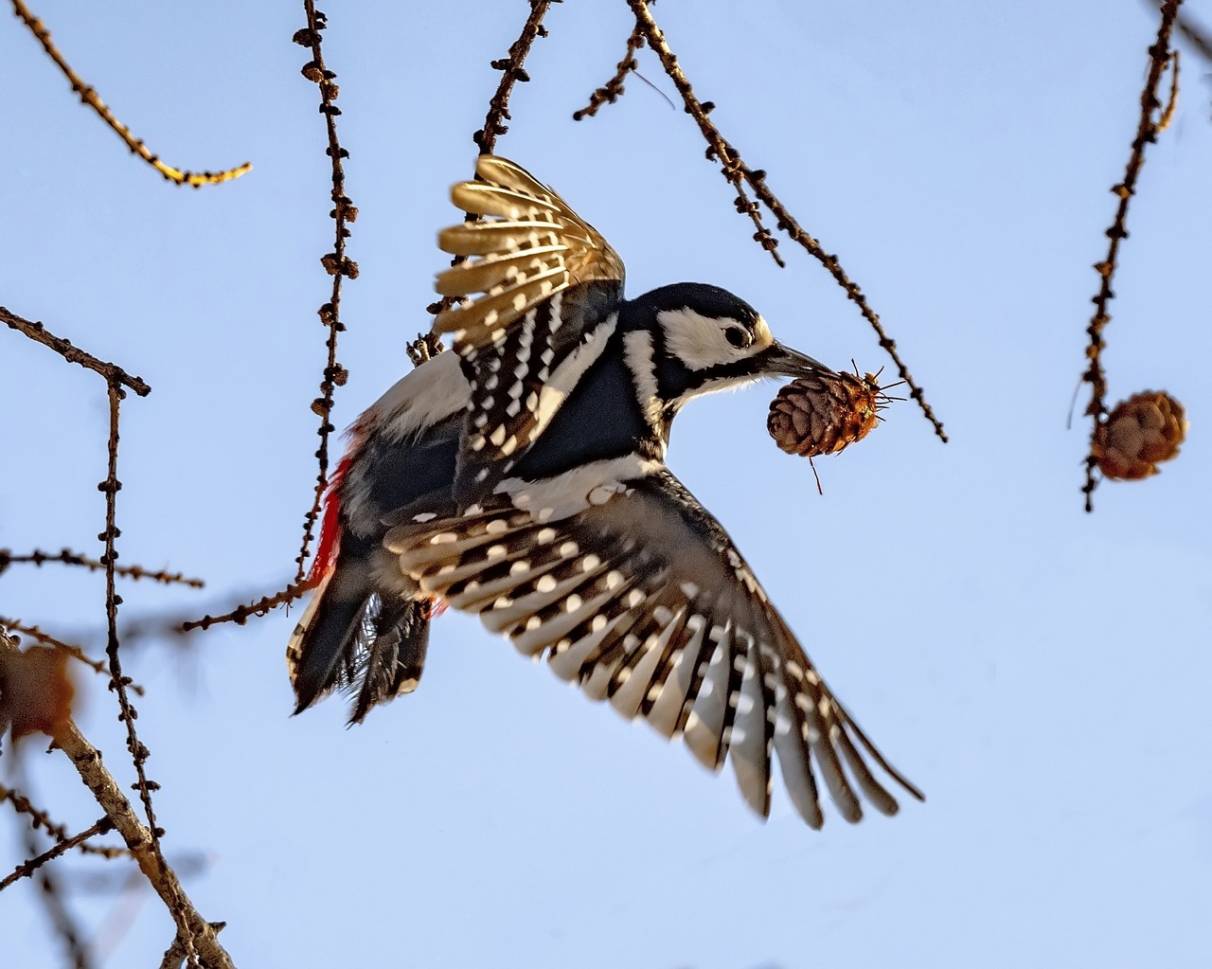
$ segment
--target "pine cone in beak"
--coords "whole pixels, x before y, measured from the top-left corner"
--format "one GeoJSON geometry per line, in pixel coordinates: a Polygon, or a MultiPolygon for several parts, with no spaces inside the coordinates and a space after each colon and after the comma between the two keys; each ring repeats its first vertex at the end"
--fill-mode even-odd
{"type": "Polygon", "coordinates": [[[767,424],[770,435],[784,452],[808,457],[836,453],[866,436],[877,423],[879,405],[884,399],[874,373],[861,377],[847,373],[807,375],[796,379],[780,390],[771,404],[767,424]]]}

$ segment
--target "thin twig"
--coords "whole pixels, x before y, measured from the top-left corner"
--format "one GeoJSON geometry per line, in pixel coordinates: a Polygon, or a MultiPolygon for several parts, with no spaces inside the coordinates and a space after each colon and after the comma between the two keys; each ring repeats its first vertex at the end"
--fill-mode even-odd
{"type": "Polygon", "coordinates": [[[179,169],[164,162],[153,153],[118,120],[93,88],[85,83],[74,71],[52,42],[50,31],[31,12],[22,0],[12,0],[14,14],[23,21],[67,79],[72,89],[123,141],[132,152],[150,165],[167,180],[178,185],[188,185],[194,188],[231,181],[247,173],[253,166],[247,162],[234,168],[215,172],[192,172],[179,169]]]}
{"type": "Polygon", "coordinates": [[[147,396],[152,390],[141,378],[131,375],[115,364],[100,360],[66,340],[50,333],[41,322],[32,322],[10,312],[7,308],[0,306],[0,319],[11,328],[23,333],[31,339],[53,350],[69,362],[78,364],[103,376],[107,381],[119,383],[133,390],[140,396],[147,396]]]}
{"type": "MultiPolygon", "coordinates": [[[[524,65],[535,39],[549,35],[542,22],[552,3],[562,0],[529,0],[530,11],[518,37],[511,45],[505,57],[491,60],[490,67],[503,72],[498,85],[490,100],[483,126],[473,133],[472,140],[477,146],[481,155],[491,154],[495,149],[497,138],[509,130],[503,121],[510,120],[509,101],[516,83],[527,83],[530,79],[524,65]]],[[[427,311],[435,316],[456,303],[455,297],[446,296],[427,305],[427,311]]],[[[465,223],[479,222],[479,216],[465,212],[465,223]]],[[[455,256],[451,262],[452,267],[461,264],[467,257],[455,256]]]]}
{"type": "Polygon", "coordinates": [[[627,0],[636,16],[636,28],[645,38],[649,46],[660,59],[662,66],[682,97],[685,112],[693,117],[708,144],[707,159],[719,161],[722,174],[737,192],[733,205],[738,213],[746,215],[754,226],[753,238],[772,258],[780,268],[785,267],[776,239],[765,224],[760,209],[750,196],[746,186],[746,168],[738,152],[723,137],[707,116],[716,107],[713,102],[699,100],[659,27],[653,19],[646,0],[627,0]]]}
{"type": "Polygon", "coordinates": [[[483,127],[473,134],[473,141],[478,147],[481,154],[490,154],[494,151],[497,138],[509,130],[503,122],[512,119],[507,106],[516,82],[529,82],[529,75],[523,67],[535,38],[548,36],[542,22],[553,0],[529,0],[531,9],[518,38],[510,47],[506,57],[492,61],[490,66],[502,72],[502,77],[490,102],[483,127]]]}
{"type": "Polygon", "coordinates": [[[613,104],[624,94],[624,83],[627,75],[637,69],[636,51],[644,45],[644,37],[642,29],[637,22],[627,38],[624,57],[617,63],[615,73],[607,82],[592,92],[586,105],[572,114],[573,120],[579,121],[587,117],[595,116],[603,104],[613,104]]]}
{"type": "MultiPolygon", "coordinates": [[[[8,801],[17,813],[28,817],[30,827],[34,830],[43,829],[53,838],[60,841],[65,840],[69,837],[66,826],[53,821],[47,812],[34,806],[27,796],[0,783],[0,802],[8,801]]],[[[128,849],[109,846],[98,846],[82,842],[76,846],[84,853],[111,859],[130,856],[128,849]]]]}
{"type": "Polygon", "coordinates": [[[1171,68],[1170,87],[1168,101],[1156,127],[1156,132],[1160,134],[1169,128],[1173,121],[1177,107],[1179,94],[1180,76],[1180,51],[1176,48],[1170,52],[1170,64],[1171,68]]]}
{"type": "Polygon", "coordinates": [[[290,584],[282,591],[247,604],[241,605],[226,613],[216,616],[207,615],[200,619],[181,622],[179,628],[180,632],[189,632],[196,629],[206,630],[213,625],[229,622],[244,625],[252,616],[263,616],[276,607],[290,602],[301,597],[310,587],[306,582],[290,584]]]}
{"type": "MultiPolygon", "coordinates": [[[[91,969],[93,962],[91,947],[86,944],[76,919],[68,907],[59,888],[57,880],[46,868],[38,872],[36,880],[41,898],[57,937],[61,939],[73,969],[91,969]]],[[[38,842],[32,830],[26,830],[24,840],[26,852],[32,854],[38,850],[38,842]]],[[[81,843],[80,848],[88,847],[87,843],[81,843]]]]}
{"type": "Polygon", "coordinates": [[[112,830],[113,825],[108,816],[104,816],[88,828],[73,836],[62,839],[46,851],[20,864],[7,876],[0,880],[0,892],[22,878],[29,877],[43,865],[82,844],[90,838],[112,830]]]}
{"type": "Polygon", "coordinates": [[[868,303],[860,287],[850,279],[835,254],[828,253],[819,241],[804,229],[767,185],[765,172],[746,165],[737,151],[707,117],[715,105],[708,101],[700,102],[661,30],[653,18],[646,0],[627,0],[647,41],[681,96],[686,110],[694,119],[708,144],[707,157],[719,161],[724,175],[739,191],[735,203],[737,210],[748,214],[758,228],[754,235],[755,241],[777,258],[776,242],[761,222],[757,207],[743,190],[746,185],[777,220],[777,226],[825,267],[854,303],[878,336],[880,346],[890,355],[900,377],[910,389],[910,393],[942,442],[948,440],[942,424],[936,417],[897,351],[895,342],[888,336],[879,317],[868,303]]]}
{"type": "Polygon", "coordinates": [[[1150,68],[1140,96],[1140,115],[1122,180],[1110,189],[1118,200],[1113,222],[1106,231],[1109,243],[1105,258],[1093,266],[1100,278],[1099,290],[1092,300],[1096,309],[1086,329],[1089,340],[1086,352],[1088,365],[1081,378],[1091,386],[1091,398],[1085,412],[1091,419],[1090,449],[1085,460],[1084,507],[1088,513],[1093,511],[1092,495],[1098,483],[1095,474],[1098,462],[1094,454],[1094,443],[1106,413],[1106,378],[1100,357],[1105,344],[1102,333],[1110,319],[1108,304],[1114,295],[1112,287],[1121,241],[1128,237],[1126,222],[1129,208],[1144,161],[1146,145],[1156,140],[1159,127],[1154,117],[1161,106],[1157,93],[1160,81],[1170,57],[1170,39],[1181,0],[1164,0],[1156,40],[1149,48],[1150,68]]]}
{"type": "MultiPolygon", "coordinates": [[[[1182,38],[1190,44],[1205,59],[1212,61],[1212,31],[1195,21],[1187,14],[1180,14],[1176,18],[1174,28],[1182,38]]],[[[1151,5],[1157,8],[1163,7],[1166,0],[1152,0],[1151,5]]]]}
{"type": "MultiPolygon", "coordinates": [[[[120,402],[125,393],[118,384],[111,381],[108,386],[109,421],[107,477],[97,486],[105,495],[105,528],[102,533],[104,552],[100,560],[105,568],[107,635],[107,652],[111,677],[110,686],[116,692],[120,710],[119,719],[126,727],[127,745],[136,774],[136,784],[147,819],[151,838],[151,849],[157,864],[163,869],[167,869],[160,843],[163,830],[158,826],[151,791],[159,786],[147,778],[145,766],[151,752],[138,735],[134,722],[138,715],[127,694],[131,681],[122,671],[117,621],[120,599],[116,590],[116,541],[119,531],[116,522],[116,496],[122,485],[117,475],[120,422],[120,402]]],[[[179,931],[189,939],[190,928],[179,893],[174,889],[169,892],[167,901],[179,931]]],[[[198,963],[191,944],[191,966],[198,963]]]]}
{"type": "MultiPolygon", "coordinates": [[[[0,627],[4,627],[11,632],[27,635],[39,642],[61,650],[74,659],[102,675],[108,675],[109,671],[105,663],[88,655],[80,646],[68,643],[49,634],[36,625],[28,624],[10,617],[0,616],[0,627]]],[[[132,681],[128,687],[138,695],[143,696],[145,692],[142,686],[132,681]]]]}
{"type": "MultiPolygon", "coordinates": [[[[92,572],[103,571],[105,566],[99,561],[64,548],[55,554],[36,549],[29,553],[17,554],[8,549],[0,549],[0,575],[12,564],[27,563],[40,567],[47,562],[82,567],[92,572]]],[[[186,577],[183,573],[164,570],[150,570],[138,565],[116,567],[117,576],[134,580],[144,579],[163,584],[178,584],[197,589],[204,588],[205,584],[201,578],[186,577]]]]}
{"type": "Polygon", "coordinates": [[[301,582],[305,576],[307,559],[328,482],[330,434],[336,429],[331,421],[335,387],[345,384],[349,373],[337,361],[338,334],[346,328],[340,317],[342,283],[345,278],[356,279],[359,271],[357,263],[345,255],[346,241],[350,234],[347,225],[356,220],[358,211],[346,194],[343,161],[350,153],[340,146],[335,119],[342,113],[335,102],[339,94],[335,73],[326,68],[323,56],[321,35],[327,24],[325,15],[315,9],[314,0],[303,0],[308,25],[294,33],[294,42],[310,49],[313,58],[302,69],[303,76],[318,85],[320,97],[319,112],[324,115],[331,168],[331,217],[334,221],[334,249],[322,257],[321,263],[332,279],[329,299],[318,311],[321,322],[327,328],[326,349],[326,364],[320,385],[321,395],[312,402],[312,410],[321,418],[318,433],[320,441],[316,454],[318,469],[312,504],[306,514],[300,551],[297,557],[295,583],[301,582]]]}

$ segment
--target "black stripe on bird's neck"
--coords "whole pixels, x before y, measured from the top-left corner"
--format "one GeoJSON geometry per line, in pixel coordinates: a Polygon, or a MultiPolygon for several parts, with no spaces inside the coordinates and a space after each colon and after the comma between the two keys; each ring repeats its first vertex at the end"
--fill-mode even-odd
{"type": "Polygon", "coordinates": [[[654,460],[663,459],[664,445],[646,418],[637,397],[632,373],[624,358],[623,333],[615,331],[602,352],[581,378],[539,439],[517,465],[514,474],[528,480],[548,477],[595,461],[635,454],[654,460]]]}

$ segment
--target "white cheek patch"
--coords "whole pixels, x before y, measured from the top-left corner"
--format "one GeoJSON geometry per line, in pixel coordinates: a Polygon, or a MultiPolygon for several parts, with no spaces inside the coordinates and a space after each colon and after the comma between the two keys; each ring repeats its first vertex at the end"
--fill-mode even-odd
{"type": "Polygon", "coordinates": [[[701,370],[742,360],[763,350],[773,342],[769,328],[760,316],[754,327],[755,341],[749,347],[738,348],[729,343],[725,335],[729,320],[707,317],[687,307],[674,310],[662,310],[656,316],[662,326],[667,350],[691,370],[701,370]]]}

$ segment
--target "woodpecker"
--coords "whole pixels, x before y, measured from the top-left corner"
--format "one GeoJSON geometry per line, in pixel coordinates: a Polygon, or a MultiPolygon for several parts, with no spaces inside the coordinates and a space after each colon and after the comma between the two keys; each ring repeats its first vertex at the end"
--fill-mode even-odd
{"type": "Polygon", "coordinates": [[[763,317],[747,302],[716,286],[680,282],[626,300],[623,263],[610,245],[553,190],[504,157],[481,156],[475,179],[452,187],[454,205],[477,218],[441,231],[438,245],[461,260],[437,276],[437,291],[458,301],[436,316],[432,331],[454,345],[410,372],[359,418],[329,492],[310,602],[287,647],[288,667],[300,712],[335,688],[355,695],[351,723],[361,721],[373,706],[415,689],[422,675],[431,618],[442,605],[479,615],[486,627],[629,718],[641,717],[667,737],[681,736],[695,757],[713,771],[730,761],[745,802],[764,818],[770,810],[772,753],[776,755],[791,802],[809,826],[823,824],[818,779],[846,820],[859,821],[864,798],[885,815],[899,808],[875,767],[917,799],[923,795],[880,754],[828,688],[723,528],[667,468],[665,457],[672,422],[689,399],[764,379],[834,373],[823,364],[776,341],[763,317]]]}

